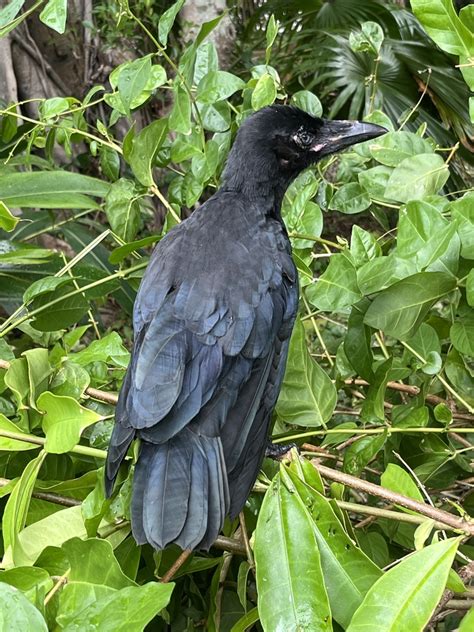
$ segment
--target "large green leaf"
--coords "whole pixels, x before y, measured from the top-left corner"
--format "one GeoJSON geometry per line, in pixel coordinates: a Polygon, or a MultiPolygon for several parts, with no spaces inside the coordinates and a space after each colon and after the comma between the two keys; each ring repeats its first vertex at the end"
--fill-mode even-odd
{"type": "Polygon", "coordinates": [[[299,319],[296,324],[291,338],[287,365],[284,380],[277,404],[276,410],[279,417],[288,423],[304,426],[318,426],[323,425],[331,418],[336,402],[336,390],[329,377],[321,367],[311,358],[306,345],[304,327],[299,319]]]}
{"type": "Polygon", "coordinates": [[[381,329],[388,334],[402,340],[406,339],[414,334],[433,304],[454,289],[456,285],[455,279],[446,273],[436,272],[422,272],[411,276],[396,283],[380,293],[374,300],[367,310],[364,320],[365,323],[377,329],[381,329]]]}
{"type": "Polygon", "coordinates": [[[451,54],[464,55],[468,56],[473,54],[474,48],[474,37],[472,32],[465,26],[456,13],[452,0],[411,0],[411,6],[414,13],[420,21],[428,33],[438,45],[442,49],[451,54]]]}
{"type": "Polygon", "coordinates": [[[9,631],[34,632],[47,632],[48,628],[42,615],[18,589],[5,583],[0,583],[0,629],[5,632],[9,631]]]}
{"type": "Polygon", "coordinates": [[[396,167],[403,159],[419,154],[428,153],[433,149],[428,141],[413,133],[402,131],[390,132],[369,143],[370,155],[381,164],[392,167],[396,167]]]}
{"type": "Polygon", "coordinates": [[[353,617],[346,632],[419,632],[423,632],[444,590],[450,569],[460,541],[456,538],[442,541],[427,547],[410,556],[382,576],[371,588],[353,617]]]}
{"type": "Polygon", "coordinates": [[[74,399],[70,397],[54,395],[53,393],[47,391],[42,393],[37,402],[39,408],[44,411],[43,427],[46,437],[45,450],[50,453],[54,453],[58,454],[70,451],[74,446],[78,444],[82,430],[88,426],[100,420],[102,417],[95,412],[82,406],[74,399]]]}
{"type": "Polygon", "coordinates": [[[369,588],[378,580],[382,573],[378,567],[356,546],[344,530],[329,502],[318,492],[296,475],[297,468],[292,465],[290,469],[290,474],[297,493],[312,519],[313,528],[318,547],[325,584],[333,617],[341,625],[346,627],[365,596],[369,588]]]}
{"type": "Polygon", "coordinates": [[[37,457],[28,463],[10,495],[3,514],[2,525],[3,540],[5,552],[10,546],[14,560],[18,559],[17,556],[17,549],[22,549],[18,542],[18,534],[24,528],[33,490],[37,476],[45,458],[46,454],[43,450],[37,457]]]}
{"type": "Polygon", "coordinates": [[[296,632],[300,631],[325,632],[332,630],[331,617],[328,599],[322,573],[317,541],[311,520],[304,505],[298,497],[290,491],[293,486],[285,472],[276,476],[266,494],[258,518],[254,546],[258,595],[258,608],[260,620],[265,632],[296,632]],[[280,476],[283,475],[288,479],[288,489],[280,476]]]}
{"type": "Polygon", "coordinates": [[[355,268],[349,256],[345,252],[331,256],[329,265],[325,271],[314,284],[307,287],[305,291],[308,299],[318,309],[331,312],[352,305],[363,297],[357,285],[357,276],[355,268]]]}
{"type": "Polygon", "coordinates": [[[67,586],[63,592],[57,622],[65,632],[75,632],[79,630],[90,632],[142,632],[146,626],[169,602],[175,584],[167,583],[150,582],[140,586],[130,586],[119,590],[91,591],[91,585],[84,583],[70,585],[75,594],[73,599],[68,598],[67,586]]]}
{"type": "Polygon", "coordinates": [[[95,538],[84,540],[75,537],[65,542],[62,547],[68,559],[71,570],[69,576],[69,582],[85,582],[107,586],[116,590],[137,584],[127,577],[123,572],[115,556],[111,545],[108,541],[95,538]]]}
{"type": "Polygon", "coordinates": [[[201,103],[210,104],[226,99],[239,90],[243,89],[245,82],[237,76],[225,71],[211,70],[203,77],[199,83],[197,91],[197,98],[201,103]]]}
{"type": "Polygon", "coordinates": [[[143,129],[134,137],[131,152],[126,156],[131,168],[139,182],[145,186],[151,186],[153,182],[152,168],[154,159],[158,151],[165,140],[168,129],[168,123],[167,119],[163,118],[152,123],[143,129]]]}
{"type": "Polygon", "coordinates": [[[107,194],[110,184],[94,178],[80,174],[63,171],[37,171],[33,172],[10,173],[2,176],[0,180],[0,200],[12,207],[30,208],[35,207],[56,209],[71,208],[98,208],[98,204],[89,196],[103,197],[107,194]]]}
{"type": "Polygon", "coordinates": [[[425,196],[437,193],[444,185],[448,179],[449,175],[449,171],[447,166],[440,155],[432,153],[424,153],[404,159],[394,170],[388,180],[385,191],[385,197],[402,202],[423,198],[425,196]]]}

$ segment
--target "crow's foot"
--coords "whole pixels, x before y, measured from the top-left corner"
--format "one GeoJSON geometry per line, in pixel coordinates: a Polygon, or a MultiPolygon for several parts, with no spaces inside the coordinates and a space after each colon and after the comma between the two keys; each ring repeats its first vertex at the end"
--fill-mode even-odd
{"type": "Polygon", "coordinates": [[[279,460],[283,457],[293,448],[297,448],[297,445],[294,443],[286,444],[274,444],[269,441],[266,448],[265,452],[265,456],[275,460],[279,460]]]}

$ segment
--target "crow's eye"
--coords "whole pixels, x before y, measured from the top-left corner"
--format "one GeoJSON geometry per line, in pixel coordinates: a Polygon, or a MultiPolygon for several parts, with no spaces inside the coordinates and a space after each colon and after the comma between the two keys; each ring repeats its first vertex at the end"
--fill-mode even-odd
{"type": "Polygon", "coordinates": [[[298,144],[303,147],[308,147],[311,143],[313,139],[312,135],[309,132],[305,131],[300,131],[297,136],[298,144]]]}

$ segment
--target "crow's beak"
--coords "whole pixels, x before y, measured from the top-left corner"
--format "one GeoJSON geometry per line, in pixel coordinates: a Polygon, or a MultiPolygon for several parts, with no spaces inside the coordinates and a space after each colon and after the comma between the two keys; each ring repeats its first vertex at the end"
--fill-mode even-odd
{"type": "Polygon", "coordinates": [[[317,142],[310,149],[322,155],[328,155],[342,150],[352,145],[372,139],[382,135],[388,132],[386,128],[374,124],[356,121],[335,121],[325,120],[320,130],[317,142]]]}

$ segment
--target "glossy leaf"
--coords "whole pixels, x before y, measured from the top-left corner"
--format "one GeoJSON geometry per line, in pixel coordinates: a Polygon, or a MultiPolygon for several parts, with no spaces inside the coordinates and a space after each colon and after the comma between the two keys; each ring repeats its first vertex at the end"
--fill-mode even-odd
{"type": "Polygon", "coordinates": [[[311,304],[320,310],[329,311],[334,311],[352,305],[362,298],[360,291],[357,284],[357,276],[355,268],[350,258],[344,253],[331,256],[329,265],[325,271],[313,285],[309,286],[306,290],[306,295],[311,304]]]}
{"type": "Polygon", "coordinates": [[[362,188],[360,184],[355,182],[344,185],[336,191],[329,205],[330,209],[339,211],[348,214],[352,214],[359,213],[365,210],[370,206],[371,202],[370,198],[366,191],[362,188]]]}
{"type": "Polygon", "coordinates": [[[446,274],[439,272],[422,272],[414,275],[398,282],[379,294],[368,308],[364,319],[365,323],[377,329],[381,329],[386,333],[403,340],[413,335],[425,317],[430,307],[438,300],[455,288],[455,280],[446,274]]]}
{"type": "Polygon", "coordinates": [[[67,0],[49,0],[40,14],[40,20],[47,26],[61,34],[63,34],[65,30],[67,14],[67,0]]]}
{"type": "Polygon", "coordinates": [[[419,199],[425,196],[434,194],[439,192],[446,182],[449,176],[449,170],[442,157],[437,154],[431,153],[424,153],[404,159],[394,170],[388,180],[385,191],[385,197],[402,202],[407,202],[411,200],[419,199]]]}
{"type": "Polygon", "coordinates": [[[318,547],[311,521],[304,506],[298,498],[287,489],[280,476],[277,474],[265,496],[258,518],[254,545],[257,585],[259,597],[258,606],[260,621],[265,632],[296,632],[304,629],[319,632],[332,630],[331,619],[327,593],[324,584],[318,547]],[[306,543],[305,556],[299,554],[301,541],[306,543]]]}
{"type": "Polygon", "coordinates": [[[382,576],[369,590],[364,600],[352,619],[346,632],[404,632],[408,629],[412,632],[423,632],[444,590],[449,571],[459,544],[459,539],[449,539],[429,546],[408,557],[382,576]]]}
{"type": "Polygon", "coordinates": [[[273,103],[276,98],[276,88],[275,81],[271,74],[266,73],[259,78],[252,94],[252,106],[254,110],[258,110],[273,103]]]}
{"type": "Polygon", "coordinates": [[[0,200],[0,229],[10,232],[15,228],[19,220],[19,219],[14,216],[4,202],[0,200]]]}
{"type": "Polygon", "coordinates": [[[321,367],[310,357],[306,344],[303,326],[299,320],[295,326],[292,334],[286,371],[276,409],[278,416],[286,422],[303,426],[318,426],[323,425],[331,418],[336,402],[336,390],[329,377],[321,367]]]}
{"type": "Polygon", "coordinates": [[[168,129],[168,124],[167,119],[160,119],[155,121],[143,129],[134,137],[131,150],[127,157],[129,163],[131,168],[139,182],[145,186],[151,186],[153,182],[152,168],[154,159],[157,153],[165,139],[168,129]]]}
{"type": "Polygon", "coordinates": [[[2,177],[0,184],[0,199],[6,204],[12,207],[33,208],[37,207],[44,208],[58,209],[67,208],[73,209],[86,208],[97,208],[97,203],[89,196],[105,197],[110,185],[95,178],[71,172],[61,171],[36,171],[34,172],[11,173],[2,177]]]}
{"type": "Polygon", "coordinates": [[[77,401],[70,397],[54,395],[52,392],[43,392],[37,402],[39,408],[44,411],[43,426],[46,437],[46,441],[45,448],[46,452],[59,454],[67,452],[79,443],[80,435],[83,429],[90,425],[95,423],[102,418],[95,412],[80,405],[77,401]]]}
{"type": "Polygon", "coordinates": [[[5,630],[20,630],[23,632],[47,632],[48,628],[42,615],[18,589],[5,583],[0,583],[0,629],[5,630]]]}

